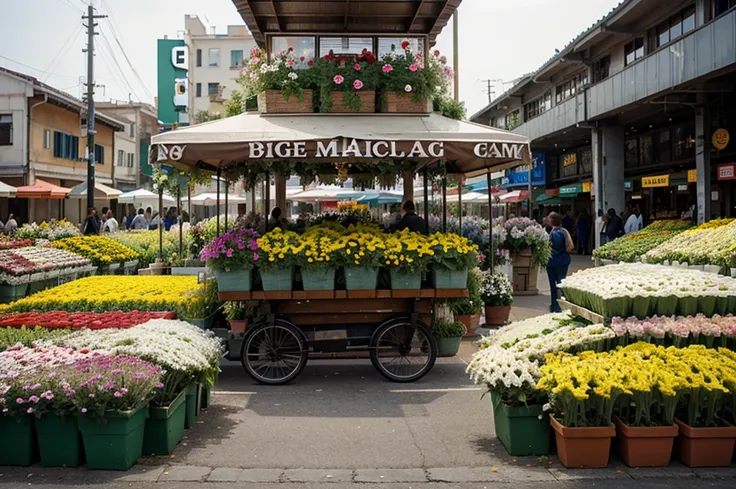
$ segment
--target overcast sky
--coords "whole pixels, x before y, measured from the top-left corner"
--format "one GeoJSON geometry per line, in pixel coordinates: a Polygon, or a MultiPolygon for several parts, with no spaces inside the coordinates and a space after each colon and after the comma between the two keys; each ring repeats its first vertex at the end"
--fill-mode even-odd
{"type": "MultiPolygon", "coordinates": [[[[460,69],[461,99],[465,101],[470,115],[487,104],[487,79],[510,82],[521,75],[536,69],[578,34],[611,10],[619,0],[464,0],[460,8],[460,69]]],[[[96,100],[127,100],[131,92],[131,99],[152,103],[156,92],[156,40],[166,35],[173,39],[183,27],[185,14],[198,15],[206,25],[216,26],[218,33],[224,33],[228,24],[244,24],[231,0],[94,0],[98,12],[111,17],[99,21],[102,35],[96,37],[97,51],[95,70],[97,83],[106,86],[97,90],[96,100]],[[118,41],[131,62],[126,61],[118,41]]],[[[85,55],[81,52],[86,40],[80,20],[87,1],[79,0],[0,0],[3,5],[0,20],[0,65],[30,74],[51,85],[80,97],[79,78],[86,70],[85,55]]],[[[438,38],[438,48],[452,60],[452,22],[438,38]]],[[[499,95],[511,85],[494,82],[495,94],[499,95]]]]}

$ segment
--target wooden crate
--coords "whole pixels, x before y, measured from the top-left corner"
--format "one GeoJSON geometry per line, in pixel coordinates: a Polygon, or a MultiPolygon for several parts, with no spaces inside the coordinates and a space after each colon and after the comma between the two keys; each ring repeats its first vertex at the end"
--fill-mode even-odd
{"type": "Polygon", "coordinates": [[[258,95],[258,109],[260,113],[273,114],[302,113],[313,113],[313,93],[311,89],[305,89],[303,100],[299,100],[293,96],[285,99],[282,91],[276,90],[267,90],[258,95]]]}
{"type": "Polygon", "coordinates": [[[361,100],[361,106],[359,110],[355,111],[343,104],[343,92],[333,92],[330,94],[332,102],[332,106],[331,113],[375,113],[375,91],[361,91],[356,92],[361,100]]]}
{"type": "Polygon", "coordinates": [[[415,102],[412,93],[386,92],[381,95],[381,113],[430,113],[428,101],[419,102],[415,102]]]}

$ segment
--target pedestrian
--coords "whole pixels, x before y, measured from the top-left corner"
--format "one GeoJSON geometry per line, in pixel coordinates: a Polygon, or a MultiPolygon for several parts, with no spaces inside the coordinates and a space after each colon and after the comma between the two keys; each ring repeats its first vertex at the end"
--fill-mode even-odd
{"type": "Polygon", "coordinates": [[[102,209],[100,217],[101,221],[101,226],[104,225],[105,222],[107,218],[107,213],[109,209],[107,206],[103,206],[102,209]]]}
{"type": "Polygon", "coordinates": [[[577,233],[578,254],[585,255],[588,253],[588,247],[591,225],[590,218],[588,214],[587,209],[583,209],[578,218],[576,227],[577,233]]]}
{"type": "Polygon", "coordinates": [[[624,234],[630,234],[639,231],[643,226],[643,220],[638,206],[633,206],[632,211],[628,218],[624,227],[624,234]]]}
{"type": "Polygon", "coordinates": [[[165,231],[169,231],[173,225],[177,222],[176,210],[174,207],[170,207],[167,212],[164,218],[164,225],[165,231]]]}
{"type": "Polygon", "coordinates": [[[130,230],[134,219],[136,216],[136,211],[134,205],[128,203],[127,208],[126,216],[124,224],[125,225],[125,229],[130,230]]]}
{"type": "Polygon", "coordinates": [[[149,223],[150,223],[152,219],[152,209],[149,205],[146,209],[145,214],[144,216],[148,224],[149,223]]]}
{"type": "Polygon", "coordinates": [[[595,231],[598,241],[597,247],[603,246],[606,242],[606,236],[604,232],[607,218],[602,209],[598,209],[597,213],[597,217],[595,223],[595,231]]]}
{"type": "Polygon", "coordinates": [[[113,216],[112,210],[108,210],[106,214],[106,218],[103,225],[103,232],[107,234],[113,234],[119,231],[119,224],[117,220],[113,216]]]}
{"type": "Polygon", "coordinates": [[[160,217],[158,211],[154,212],[153,211],[153,215],[149,223],[148,228],[150,230],[154,230],[158,229],[160,217]]]}
{"type": "Polygon", "coordinates": [[[281,219],[282,211],[280,207],[274,207],[271,212],[271,214],[268,220],[268,230],[272,230],[278,227],[281,227],[282,223],[281,219]]]}
{"type": "Polygon", "coordinates": [[[94,207],[90,207],[87,212],[87,216],[84,223],[82,231],[83,235],[87,236],[91,235],[95,235],[99,234],[100,228],[100,224],[97,218],[96,214],[96,210],[94,207]]]}
{"type": "Polygon", "coordinates": [[[401,211],[401,219],[393,227],[392,231],[401,231],[407,228],[409,231],[426,234],[427,230],[427,226],[425,220],[416,214],[416,210],[413,201],[407,200],[403,205],[401,211]]]}
{"type": "Polygon", "coordinates": [[[623,223],[621,217],[619,217],[614,209],[610,208],[608,211],[608,218],[606,222],[605,231],[606,237],[608,242],[612,241],[623,235],[623,223]]]}
{"type": "Polygon", "coordinates": [[[144,209],[139,207],[138,213],[135,217],[131,222],[129,229],[136,230],[144,230],[148,228],[148,223],[145,217],[144,209]]]}
{"type": "Polygon", "coordinates": [[[550,237],[551,254],[547,266],[547,272],[550,284],[551,303],[550,308],[550,312],[562,312],[558,301],[558,284],[566,277],[571,260],[569,253],[575,248],[569,233],[562,225],[562,218],[558,213],[553,212],[548,216],[552,229],[550,237]]]}
{"type": "Polygon", "coordinates": [[[16,230],[18,227],[17,221],[15,220],[14,215],[13,213],[10,213],[7,221],[4,226],[3,231],[4,229],[4,234],[9,236],[13,235],[16,230]]]}

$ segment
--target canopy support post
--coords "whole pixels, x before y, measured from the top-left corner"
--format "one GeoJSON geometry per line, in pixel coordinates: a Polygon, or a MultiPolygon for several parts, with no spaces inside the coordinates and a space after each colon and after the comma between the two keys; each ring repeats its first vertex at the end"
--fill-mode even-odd
{"type": "Polygon", "coordinates": [[[429,213],[428,178],[428,171],[426,166],[423,171],[423,211],[425,223],[425,233],[429,236],[429,213]]]}
{"type": "Polygon", "coordinates": [[[531,218],[532,216],[532,177],[533,165],[532,163],[529,167],[528,174],[528,194],[529,202],[527,212],[527,217],[531,218]]]}
{"type": "Polygon", "coordinates": [[[442,178],[442,187],[441,191],[442,197],[442,232],[445,233],[447,232],[447,194],[446,190],[447,182],[447,177],[445,172],[442,178]]]}
{"type": "MultiPolygon", "coordinates": [[[[225,181],[225,199],[224,222],[224,228],[223,232],[226,233],[228,229],[228,212],[229,210],[228,205],[229,183],[229,182],[226,176],[225,181]]],[[[219,199],[218,201],[218,206],[219,204],[219,199]]]]}
{"type": "Polygon", "coordinates": [[[183,251],[183,222],[181,208],[181,190],[179,186],[177,186],[177,216],[179,224],[179,255],[181,258],[183,251]]]}
{"type": "Polygon", "coordinates": [[[188,181],[187,186],[188,209],[189,218],[191,223],[192,216],[191,211],[191,186],[190,181],[188,181]]]}
{"type": "Polygon", "coordinates": [[[163,254],[162,252],[163,246],[162,244],[163,242],[163,187],[159,187],[159,213],[158,217],[159,239],[159,248],[158,259],[161,263],[163,254]]]}
{"type": "Polygon", "coordinates": [[[265,187],[264,208],[265,229],[267,233],[269,231],[270,195],[270,173],[266,170],[264,183],[265,187]]]}
{"type": "Polygon", "coordinates": [[[274,175],[275,187],[275,206],[280,208],[285,216],[286,210],[286,187],[287,175],[277,173],[274,175]]]}
{"type": "Polygon", "coordinates": [[[219,237],[220,235],[220,219],[219,221],[220,213],[220,188],[221,168],[218,168],[216,175],[217,178],[216,187],[216,236],[219,237]]]}
{"type": "Polygon", "coordinates": [[[462,197],[463,189],[463,179],[461,176],[458,188],[458,234],[463,237],[463,229],[462,225],[463,209],[462,197]]]}
{"type": "Polygon", "coordinates": [[[495,273],[495,251],[494,244],[493,221],[493,202],[492,189],[491,185],[492,181],[491,173],[487,172],[488,194],[489,216],[489,232],[490,252],[491,270],[492,274],[495,273]]]}

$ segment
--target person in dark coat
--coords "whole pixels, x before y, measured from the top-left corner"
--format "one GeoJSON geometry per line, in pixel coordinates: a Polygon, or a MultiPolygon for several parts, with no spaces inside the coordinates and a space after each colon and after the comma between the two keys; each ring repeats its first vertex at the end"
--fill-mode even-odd
{"type": "Polygon", "coordinates": [[[605,232],[608,242],[612,241],[623,235],[623,222],[621,218],[616,213],[615,209],[612,208],[608,210],[608,220],[606,221],[605,232]]]}
{"type": "Polygon", "coordinates": [[[88,210],[87,217],[84,224],[83,229],[83,235],[95,235],[99,234],[100,224],[97,218],[96,214],[96,210],[91,206],[88,210]]]}
{"type": "Polygon", "coordinates": [[[588,245],[591,227],[591,221],[586,208],[585,210],[584,208],[578,218],[576,227],[577,235],[577,242],[578,254],[585,255],[588,253],[588,245]]]}
{"type": "Polygon", "coordinates": [[[404,203],[401,212],[401,218],[395,225],[391,231],[401,231],[405,229],[419,233],[426,234],[427,228],[425,220],[416,214],[416,210],[413,201],[409,200],[404,203]]]}

